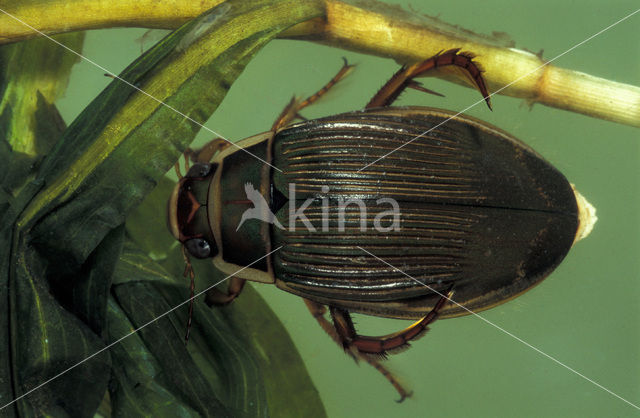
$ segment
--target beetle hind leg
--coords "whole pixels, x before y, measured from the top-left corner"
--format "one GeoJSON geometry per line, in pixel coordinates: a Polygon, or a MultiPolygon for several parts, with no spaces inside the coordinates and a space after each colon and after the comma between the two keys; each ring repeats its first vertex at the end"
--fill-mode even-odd
{"type": "Polygon", "coordinates": [[[345,77],[354,67],[354,65],[350,65],[344,57],[344,64],[335,76],[330,81],[314,94],[301,101],[293,97],[281,113],[272,126],[272,130],[276,132],[285,127],[290,123],[297,118],[304,119],[299,113],[303,108],[307,107],[316,101],[325,94],[337,83],[345,77]]]}
{"type": "Polygon", "coordinates": [[[392,373],[385,367],[373,356],[363,354],[355,349],[350,349],[345,347],[343,338],[339,334],[335,326],[328,321],[324,316],[327,310],[325,306],[309,300],[303,299],[308,308],[318,323],[333,340],[339,345],[345,348],[345,352],[357,362],[361,360],[369,364],[381,373],[392,385],[400,395],[398,402],[402,402],[406,398],[411,396],[412,392],[406,389],[392,373]]]}
{"type": "Polygon", "coordinates": [[[409,341],[415,340],[425,334],[428,330],[428,325],[437,319],[438,313],[454,293],[450,290],[447,295],[442,295],[430,312],[420,320],[403,330],[383,336],[376,337],[364,336],[358,335],[356,331],[348,311],[338,308],[331,307],[331,313],[335,327],[339,335],[346,350],[350,349],[353,347],[363,354],[376,355],[385,357],[387,353],[400,351],[409,347],[409,341]]]}
{"type": "Polygon", "coordinates": [[[439,67],[450,66],[455,66],[463,69],[465,73],[476,86],[483,96],[490,110],[491,108],[490,97],[484,80],[481,74],[482,70],[473,60],[473,54],[466,52],[459,52],[459,49],[451,49],[436,55],[421,62],[416,63],[409,66],[404,66],[398,71],[393,76],[376,94],[365,107],[366,109],[378,107],[390,106],[400,95],[407,87],[430,93],[436,92],[426,89],[413,79],[428,72],[429,71],[439,67]]]}

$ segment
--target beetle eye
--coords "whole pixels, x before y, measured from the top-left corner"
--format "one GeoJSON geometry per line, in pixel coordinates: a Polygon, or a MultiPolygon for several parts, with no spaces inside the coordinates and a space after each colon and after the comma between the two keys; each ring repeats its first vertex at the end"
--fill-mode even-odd
{"type": "Polygon", "coordinates": [[[211,247],[209,243],[205,239],[199,238],[188,239],[184,244],[190,254],[197,258],[203,259],[209,257],[211,254],[211,247]]]}
{"type": "Polygon", "coordinates": [[[206,163],[196,163],[187,171],[186,177],[195,178],[203,178],[210,174],[212,168],[212,164],[206,163]]]}

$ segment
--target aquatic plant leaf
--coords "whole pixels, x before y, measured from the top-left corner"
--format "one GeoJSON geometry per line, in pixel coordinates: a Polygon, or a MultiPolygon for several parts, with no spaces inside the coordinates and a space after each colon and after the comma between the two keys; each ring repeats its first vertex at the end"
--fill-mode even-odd
{"type": "MultiPolygon", "coordinates": [[[[173,318],[163,317],[140,330],[139,335],[147,349],[153,356],[158,363],[161,372],[154,377],[162,386],[170,388],[171,392],[179,398],[184,400],[201,415],[219,416],[224,414],[226,409],[218,399],[219,395],[199,371],[197,366],[188,352],[183,337],[170,323],[173,318]]],[[[113,293],[118,303],[126,313],[135,328],[145,325],[171,309],[173,305],[167,302],[158,288],[148,281],[134,281],[114,286],[113,293]]]]}
{"type": "MultiPolygon", "coordinates": [[[[111,375],[110,351],[104,351],[39,388],[40,384],[105,347],[104,333],[112,324],[106,323],[108,293],[113,294],[131,325],[138,326],[171,307],[166,292],[183,293],[147,280],[122,280],[109,288],[116,258],[122,247],[121,227],[128,212],[137,205],[171,166],[200,128],[184,118],[184,114],[201,124],[212,113],[253,54],[280,31],[300,21],[323,15],[320,3],[288,0],[264,0],[253,2],[234,0],[225,3],[173,32],[126,69],[121,77],[172,107],[168,108],[148,96],[119,81],[112,82],[67,129],[41,164],[36,164],[37,175],[21,187],[18,193],[6,202],[0,239],[2,281],[0,295],[6,297],[10,314],[3,325],[0,399],[8,402],[34,388],[38,388],[3,411],[20,415],[90,416],[104,398],[106,383],[111,375]],[[88,312],[88,306],[96,306],[97,313],[88,312]]],[[[141,340],[156,359],[162,359],[160,375],[155,378],[185,404],[184,409],[204,414],[233,413],[236,408],[225,406],[185,348],[175,329],[150,325],[141,331],[141,340]]],[[[37,108],[46,113],[52,109],[46,103],[37,108]]],[[[15,115],[7,113],[4,120],[13,120],[15,115]]],[[[125,405],[122,416],[132,412],[125,405]]]]}
{"type": "MultiPolygon", "coordinates": [[[[125,365],[129,364],[133,371],[125,369],[116,377],[118,381],[117,390],[112,392],[112,405],[122,411],[153,411],[161,404],[169,404],[186,411],[196,411],[199,416],[217,416],[228,413],[234,416],[267,416],[254,407],[260,405],[266,412],[266,400],[262,389],[263,377],[253,364],[252,351],[238,354],[236,349],[230,352],[225,348],[238,345],[237,338],[232,332],[227,333],[227,321],[211,321],[208,308],[201,302],[196,302],[193,333],[189,344],[185,347],[183,336],[185,330],[187,306],[169,314],[143,328],[138,334],[126,338],[135,338],[137,345],[134,349],[129,345],[125,352],[114,351],[114,363],[118,363],[122,354],[125,365]],[[223,340],[209,346],[200,335],[203,329],[224,336],[223,340]],[[127,391],[141,391],[149,397],[144,400],[137,399],[135,405],[127,405],[127,391]],[[241,368],[230,375],[222,374],[226,364],[242,364],[241,368]],[[230,387],[240,396],[233,402],[227,395],[230,387]]],[[[172,308],[184,302],[188,297],[183,284],[171,283],[165,278],[171,275],[149,258],[144,262],[140,251],[135,251],[135,244],[129,243],[124,247],[136,253],[136,260],[149,268],[132,272],[130,268],[117,268],[114,277],[114,297],[110,303],[110,311],[114,308],[125,314],[131,328],[122,328],[121,324],[110,325],[110,339],[114,340],[164,314],[172,308]],[[125,332],[111,332],[114,327],[119,327],[125,332]]],[[[128,263],[124,254],[118,265],[128,263]]]]}
{"type": "Polygon", "coordinates": [[[54,277],[50,277],[50,282],[52,289],[58,297],[59,301],[64,305],[66,296],[70,296],[69,307],[80,319],[90,326],[97,335],[101,335],[102,331],[105,326],[107,298],[110,292],[112,277],[117,262],[120,258],[124,239],[124,225],[109,232],[83,264],[81,273],[76,280],[69,280],[63,277],[59,281],[54,277]]]}
{"type": "MultiPolygon", "coordinates": [[[[25,182],[33,173],[33,168],[36,158],[20,152],[13,151],[8,143],[1,138],[2,132],[0,133],[0,157],[4,163],[3,169],[0,173],[0,213],[5,213],[9,210],[10,206],[15,206],[14,197],[17,191],[23,186],[25,182]]],[[[0,228],[5,227],[9,227],[11,224],[4,223],[0,228]]],[[[0,131],[3,125],[2,121],[0,121],[0,131]]]]}
{"type": "MultiPolygon", "coordinates": [[[[0,316],[0,403],[4,405],[14,399],[12,383],[12,367],[11,348],[10,344],[11,338],[10,318],[8,314],[0,316]]],[[[11,228],[4,227],[0,227],[0,267],[0,300],[8,302],[11,293],[9,289],[9,281],[10,257],[13,232],[11,228]]],[[[10,206],[9,201],[0,203],[0,216],[9,212],[10,206]]],[[[4,312],[8,312],[7,308],[4,312]]]]}
{"type": "Polygon", "coordinates": [[[133,239],[141,250],[155,260],[162,260],[167,258],[170,250],[179,244],[166,228],[166,214],[167,201],[174,188],[176,183],[172,180],[166,177],[161,177],[158,181],[157,185],[145,198],[138,207],[127,216],[126,224],[126,228],[128,236],[133,239]]]}
{"type": "Polygon", "coordinates": [[[183,116],[203,124],[220,102],[233,82],[253,55],[280,31],[296,23],[322,14],[322,8],[314,2],[297,2],[290,0],[268,0],[245,2],[236,0],[224,3],[170,34],[122,72],[120,77],[143,90],[145,94],[115,79],[71,125],[42,167],[38,177],[49,179],[44,188],[25,210],[21,222],[24,228],[34,227],[31,234],[36,244],[51,252],[48,256],[59,256],[78,264],[82,262],[109,230],[122,223],[126,214],[154,187],[158,179],[171,168],[181,152],[192,140],[201,127],[183,116]]]}
{"type": "Polygon", "coordinates": [[[146,280],[161,284],[175,285],[179,283],[184,285],[184,280],[180,281],[151,259],[148,254],[139,248],[137,244],[128,239],[125,243],[118,262],[115,267],[115,273],[112,278],[112,284],[116,285],[132,281],[142,281],[146,280]]]}
{"type": "MultiPolygon", "coordinates": [[[[201,416],[180,398],[173,394],[170,387],[166,387],[155,377],[162,373],[162,367],[155,359],[154,355],[148,350],[140,335],[136,334],[127,336],[134,328],[127,315],[122,309],[114,297],[110,297],[108,304],[108,338],[112,341],[122,340],[110,349],[113,360],[112,370],[113,374],[112,381],[110,385],[110,411],[113,416],[136,416],[173,417],[177,416],[196,417],[201,416]]],[[[116,278],[121,274],[115,273],[116,278]]]]}
{"type": "MultiPolygon", "coordinates": [[[[48,382],[47,384],[8,407],[20,416],[90,416],[100,403],[108,382],[110,371],[110,357],[108,352],[103,352],[67,372],[64,376],[48,381],[63,371],[94,354],[104,347],[102,339],[72,313],[65,309],[51,293],[45,279],[46,262],[22,240],[16,243],[14,250],[19,249],[15,257],[9,283],[10,319],[8,348],[11,361],[11,375],[17,396],[48,382]]],[[[3,392],[3,400],[13,400],[12,392],[3,392]]]]}
{"type": "MultiPolygon", "coordinates": [[[[67,128],[53,101],[62,96],[67,85],[71,68],[78,60],[76,56],[64,52],[64,50],[47,39],[35,39],[29,41],[0,47],[0,157],[4,167],[0,172],[0,213],[5,213],[8,209],[8,204],[15,206],[14,198],[24,185],[33,180],[38,164],[67,128]]],[[[58,42],[77,50],[81,49],[84,38],[83,32],[54,36],[58,42]]],[[[11,226],[10,218],[3,218],[3,226],[11,226]]]]}
{"type": "MultiPolygon", "coordinates": [[[[79,61],[79,57],[66,51],[48,39],[40,38],[19,43],[7,45],[0,48],[0,122],[0,133],[15,152],[20,152],[30,156],[44,155],[49,151],[65,128],[64,122],[53,104],[64,92],[68,83],[71,67],[79,61]]],[[[84,31],[54,36],[57,41],[76,51],[81,51],[84,39],[84,31]]]]}
{"type": "MultiPolygon", "coordinates": [[[[60,137],[66,126],[52,102],[64,92],[71,67],[77,59],[71,59],[49,40],[34,40],[0,48],[0,157],[4,163],[0,179],[0,216],[3,221],[0,225],[0,298],[4,301],[7,314],[0,316],[0,401],[2,407],[16,397],[53,377],[59,372],[98,351],[103,345],[102,340],[55,299],[44,277],[49,261],[43,259],[18,236],[14,236],[14,222],[27,201],[17,197],[34,177],[41,158],[60,137]]],[[[61,416],[93,414],[106,388],[110,366],[109,354],[97,355],[92,364],[82,365],[71,371],[66,379],[52,381],[48,390],[33,394],[29,403],[19,401],[3,410],[5,415],[38,416],[49,414],[61,416]]],[[[77,33],[57,37],[58,41],[80,49],[84,35],[77,33]]]]}
{"type": "Polygon", "coordinates": [[[241,297],[234,303],[238,303],[233,315],[228,317],[236,333],[241,331],[244,340],[253,348],[256,360],[260,366],[263,375],[268,377],[264,382],[269,408],[273,416],[290,416],[325,417],[326,413],[319,394],[310,377],[303,360],[286,330],[279,319],[258,293],[250,286],[245,286],[241,297]]]}

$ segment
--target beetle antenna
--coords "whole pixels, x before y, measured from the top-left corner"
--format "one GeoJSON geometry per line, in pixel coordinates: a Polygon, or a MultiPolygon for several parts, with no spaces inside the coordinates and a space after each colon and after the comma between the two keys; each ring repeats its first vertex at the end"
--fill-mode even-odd
{"type": "Polygon", "coordinates": [[[179,162],[176,162],[174,166],[175,171],[178,178],[178,179],[182,179],[183,177],[183,176],[180,170],[179,162]]]}
{"type": "MultiPolygon", "coordinates": [[[[185,168],[185,173],[188,173],[190,166],[188,154],[189,156],[189,148],[183,155],[185,160],[184,164],[185,168]]],[[[174,166],[174,168],[178,178],[181,179],[184,177],[181,172],[180,170],[180,166],[179,161],[177,161],[174,166]]]]}
{"type": "Polygon", "coordinates": [[[190,167],[189,158],[187,154],[185,152],[184,156],[185,162],[185,171],[188,172],[190,167]]]}
{"type": "Polygon", "coordinates": [[[194,303],[195,282],[194,280],[195,276],[190,259],[187,253],[186,249],[183,245],[182,251],[185,262],[185,269],[183,275],[185,277],[190,276],[190,296],[189,311],[186,330],[185,339],[185,344],[188,343],[192,319],[194,303]]]}

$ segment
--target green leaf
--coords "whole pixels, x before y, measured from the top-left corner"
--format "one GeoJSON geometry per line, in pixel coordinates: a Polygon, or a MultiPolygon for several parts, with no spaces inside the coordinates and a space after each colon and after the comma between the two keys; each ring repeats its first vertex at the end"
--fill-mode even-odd
{"type": "Polygon", "coordinates": [[[146,281],[136,281],[114,286],[113,292],[118,303],[127,314],[133,326],[137,328],[150,323],[138,332],[141,339],[147,349],[159,364],[160,373],[153,377],[164,387],[168,387],[178,398],[182,399],[195,410],[199,413],[206,416],[218,416],[224,414],[226,409],[217,397],[218,395],[205,377],[201,374],[186,348],[182,336],[171,323],[174,317],[164,317],[156,321],[155,320],[176,305],[165,300],[161,289],[146,281]]]}
{"type": "MultiPolygon", "coordinates": [[[[113,360],[113,380],[110,386],[111,411],[114,416],[197,417],[198,413],[179,397],[173,394],[170,387],[166,387],[155,377],[162,373],[162,367],[145,345],[140,335],[135,334],[125,338],[110,349],[113,360]]],[[[108,307],[109,337],[113,342],[128,335],[134,327],[125,313],[114,298],[110,297],[108,307]]]]}
{"type": "MultiPolygon", "coordinates": [[[[76,55],[68,53],[48,39],[40,38],[24,42],[3,46],[0,51],[0,134],[13,150],[30,156],[43,155],[47,153],[65,128],[64,123],[53,103],[65,92],[71,68],[79,59],[76,55]]],[[[54,36],[57,41],[76,51],[81,50],[84,38],[84,32],[78,32],[54,36]]]]}
{"type": "MultiPolygon", "coordinates": [[[[14,399],[102,348],[103,341],[55,299],[45,278],[45,271],[49,263],[14,234],[14,221],[24,207],[25,200],[15,198],[34,177],[42,154],[47,153],[66,127],[52,102],[64,92],[71,67],[75,61],[48,40],[35,40],[0,48],[0,157],[4,163],[0,179],[0,215],[4,221],[0,227],[0,297],[5,303],[7,315],[0,316],[0,402],[3,406],[14,399]]],[[[21,416],[60,415],[86,415],[94,412],[106,387],[110,364],[108,352],[95,357],[92,363],[82,365],[70,371],[66,378],[50,381],[47,390],[35,392],[29,396],[29,402],[21,400],[8,407],[3,413],[20,412],[21,416]],[[70,402],[67,393],[76,393],[84,398],[82,402],[70,402]]],[[[57,37],[59,41],[77,49],[82,45],[83,34],[77,33],[57,37]]]]}
{"type": "MultiPolygon", "coordinates": [[[[14,250],[16,254],[9,284],[10,316],[9,330],[11,373],[16,395],[23,394],[47,381],[66,369],[99,352],[104,346],[102,339],[57,301],[51,293],[45,279],[45,262],[34,250],[27,247],[24,242],[18,242],[14,250]]],[[[14,404],[20,416],[87,416],[92,414],[100,403],[107,386],[110,369],[110,357],[108,352],[103,352],[83,363],[20,400],[14,404]]]]}
{"type": "MultiPolygon", "coordinates": [[[[64,93],[72,65],[79,59],[67,53],[47,39],[36,39],[16,44],[0,46],[0,158],[4,165],[0,173],[0,213],[9,215],[9,206],[14,206],[12,213],[16,214],[22,208],[13,200],[25,184],[33,180],[39,162],[61,136],[66,126],[53,102],[64,93]]],[[[55,37],[58,42],[77,50],[81,49],[85,33],[62,34],[55,37]]],[[[11,226],[13,217],[3,217],[4,226],[11,226]]]]}
{"type": "MultiPolygon", "coordinates": [[[[0,404],[4,405],[11,401],[15,398],[12,382],[12,368],[11,338],[10,317],[8,314],[0,315],[0,404]]],[[[9,283],[11,260],[11,249],[13,234],[12,228],[0,228],[0,260],[0,299],[9,305],[11,304],[9,298],[12,293],[9,289],[9,283]]],[[[8,205],[0,206],[4,209],[8,209],[8,205]]],[[[8,305],[3,312],[9,312],[8,305]]]]}
{"type": "MultiPolygon", "coordinates": [[[[146,252],[141,249],[132,240],[127,240],[125,244],[119,260],[115,268],[115,273],[113,277],[113,284],[116,285],[133,281],[152,281],[155,283],[162,284],[177,285],[179,281],[158,264],[153,261],[146,252]]],[[[139,213],[137,209],[134,213],[139,213]]]]}
{"type": "Polygon", "coordinates": [[[263,374],[268,377],[264,382],[269,408],[273,416],[291,416],[322,417],[326,416],[325,410],[317,390],[312,382],[305,365],[288,333],[278,318],[255,290],[250,286],[245,286],[241,297],[236,301],[237,305],[233,315],[228,317],[237,332],[242,331],[244,340],[252,347],[263,374]]]}
{"type": "MultiPolygon", "coordinates": [[[[137,365],[148,372],[144,409],[137,402],[138,386],[128,378],[130,370],[111,366],[110,350],[90,358],[124,330],[144,325],[186,298],[183,287],[165,283],[170,280],[148,260],[141,260],[129,246],[122,258],[122,225],[128,213],[152,190],[200,128],[185,118],[184,114],[202,124],[220,103],[226,92],[253,55],[280,31],[292,25],[323,14],[322,2],[299,2],[291,0],[263,0],[250,2],[231,0],[215,8],[173,32],[128,67],[120,76],[171,107],[167,107],[116,79],[84,111],[63,134],[41,164],[34,160],[38,175],[17,187],[4,187],[0,199],[4,224],[0,229],[0,294],[7,302],[8,318],[3,318],[0,372],[0,398],[6,403],[34,388],[38,388],[2,411],[27,416],[90,416],[104,398],[107,380],[113,376],[123,390],[110,390],[115,413],[123,415],[167,413],[214,415],[266,415],[261,368],[254,365],[250,340],[234,364],[251,365],[236,376],[236,369],[227,369],[195,331],[193,348],[185,348],[181,336],[186,313],[182,309],[140,330],[137,353],[122,364],[150,359],[137,365]],[[151,402],[162,399],[173,407],[164,410],[151,402]],[[238,383],[239,392],[231,392],[224,385],[238,383]],[[116,259],[135,263],[125,267],[116,265],[116,259]],[[198,354],[195,346],[207,348],[198,354]]],[[[204,330],[229,328],[228,320],[213,322],[199,301],[194,320],[204,330]]],[[[22,116],[9,105],[0,115],[0,132],[14,136],[15,121],[22,116]]],[[[35,110],[55,131],[56,115],[48,101],[36,100],[35,110]]],[[[28,131],[42,137],[47,131],[29,124],[28,131]]],[[[32,147],[38,153],[52,142],[32,147]]]]}
{"type": "MultiPolygon", "coordinates": [[[[15,207],[16,213],[18,209],[15,202],[15,196],[17,193],[29,179],[33,177],[33,167],[36,162],[36,157],[29,156],[23,153],[13,151],[8,143],[0,138],[0,159],[5,162],[4,168],[0,174],[0,213],[8,214],[10,207],[15,207]]],[[[6,222],[1,227],[10,227],[12,223],[6,222]]],[[[8,217],[3,219],[8,221],[13,218],[8,217]]],[[[0,121],[0,130],[3,125],[3,121],[0,121]]]]}
{"type": "Polygon", "coordinates": [[[198,123],[204,123],[219,104],[233,82],[255,53],[279,32],[303,20],[322,15],[323,9],[319,3],[288,0],[265,0],[248,2],[235,0],[224,3],[173,32],[126,69],[119,76],[148,93],[144,94],[115,79],[71,125],[44,164],[39,174],[39,179],[47,179],[46,185],[30,203],[18,224],[20,228],[29,228],[37,222],[31,234],[38,245],[53,252],[48,256],[65,257],[79,264],[84,260],[107,232],[123,222],[126,214],[137,205],[171,167],[201,127],[183,117],[188,116],[198,123]],[[165,103],[168,107],[148,96],[148,94],[165,103]]]}
{"type": "Polygon", "coordinates": [[[124,234],[124,225],[111,231],[104,239],[83,265],[83,272],[75,278],[64,278],[61,283],[51,277],[50,282],[62,304],[66,295],[71,295],[70,307],[80,319],[90,326],[97,335],[101,335],[106,321],[107,298],[111,287],[112,276],[116,267],[116,264],[121,257],[124,234]]]}
{"type": "Polygon", "coordinates": [[[162,177],[153,191],[148,194],[140,205],[127,217],[126,228],[129,237],[133,239],[142,251],[150,256],[153,260],[163,260],[167,258],[170,250],[175,247],[179,246],[179,244],[168,231],[165,222],[167,215],[166,211],[167,201],[176,183],[166,177],[162,177]]]}

